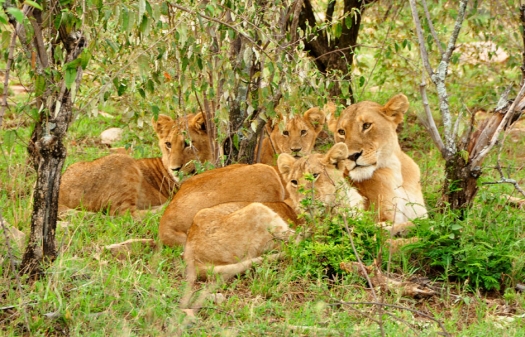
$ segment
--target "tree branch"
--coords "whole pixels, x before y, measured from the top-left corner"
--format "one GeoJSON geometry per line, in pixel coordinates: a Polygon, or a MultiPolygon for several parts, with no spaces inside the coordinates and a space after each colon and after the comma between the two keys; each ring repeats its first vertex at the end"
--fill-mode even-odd
{"type": "Polygon", "coordinates": [[[3,93],[2,96],[2,102],[0,105],[0,130],[2,125],[3,119],[5,112],[5,110],[8,106],[7,100],[9,83],[10,71],[14,58],[14,48],[16,44],[17,33],[16,28],[12,34],[11,41],[9,46],[9,50],[5,73],[3,93]]]}
{"type": "Polygon", "coordinates": [[[433,75],[433,70],[429,62],[428,53],[425,45],[425,41],[421,24],[417,10],[415,0],[410,0],[409,2],[411,7],[412,15],[416,29],[416,33],[418,38],[418,42],[420,47],[420,52],[423,65],[430,77],[433,75]]]}
{"type": "Polygon", "coordinates": [[[428,8],[426,1],[427,0],[421,0],[424,10],[425,14],[431,33],[438,48],[441,56],[443,56],[444,52],[436,32],[433,25],[428,8]]]}
{"type": "Polygon", "coordinates": [[[445,147],[436,125],[429,105],[428,98],[426,92],[426,86],[424,72],[422,74],[422,81],[420,85],[420,92],[425,113],[426,117],[424,121],[424,125],[429,133],[434,143],[442,155],[442,157],[446,157],[446,152],[445,147]]]}
{"type": "Polygon", "coordinates": [[[444,129],[447,158],[451,156],[458,150],[455,142],[456,135],[453,134],[452,116],[449,109],[448,96],[445,84],[445,80],[451,55],[455,48],[455,44],[462,26],[467,6],[468,0],[460,0],[460,6],[455,23],[453,32],[449,40],[446,51],[443,55],[436,72],[430,77],[436,86],[439,100],[444,129]]]}

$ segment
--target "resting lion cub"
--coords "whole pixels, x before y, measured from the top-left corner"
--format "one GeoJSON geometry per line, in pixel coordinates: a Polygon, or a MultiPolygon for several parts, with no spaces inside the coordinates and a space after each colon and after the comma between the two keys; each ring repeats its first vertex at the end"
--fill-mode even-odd
{"type": "Polygon", "coordinates": [[[69,209],[83,209],[94,212],[106,211],[111,215],[121,214],[129,210],[134,216],[138,211],[163,204],[170,197],[177,185],[174,173],[181,169],[190,171],[186,165],[191,159],[210,160],[210,149],[202,115],[181,117],[175,121],[164,115],[159,115],[158,121],[152,121],[162,149],[162,158],[135,159],[125,154],[113,154],[88,162],[78,162],[68,167],[61,177],[59,197],[59,213],[63,213],[69,209]],[[184,133],[188,131],[191,141],[185,139],[184,133]]]}
{"type": "Polygon", "coordinates": [[[266,131],[270,137],[265,137],[262,142],[260,154],[260,162],[265,164],[272,165],[276,165],[276,159],[278,154],[285,153],[290,154],[297,158],[311,153],[314,147],[316,139],[319,134],[322,130],[325,123],[325,112],[317,107],[308,110],[301,116],[296,116],[290,119],[281,116],[284,122],[284,126],[281,130],[278,123],[267,122],[266,131]]]}
{"type": "Polygon", "coordinates": [[[397,224],[419,217],[425,217],[427,213],[420,185],[420,171],[418,165],[406,154],[401,150],[396,131],[398,124],[402,122],[404,114],[408,109],[409,105],[407,97],[401,93],[390,99],[384,106],[370,101],[364,101],[347,107],[341,114],[339,118],[330,120],[329,128],[334,134],[335,141],[348,145],[350,163],[348,168],[349,176],[360,193],[367,199],[366,209],[372,208],[378,211],[378,221],[391,221],[397,224]]]}

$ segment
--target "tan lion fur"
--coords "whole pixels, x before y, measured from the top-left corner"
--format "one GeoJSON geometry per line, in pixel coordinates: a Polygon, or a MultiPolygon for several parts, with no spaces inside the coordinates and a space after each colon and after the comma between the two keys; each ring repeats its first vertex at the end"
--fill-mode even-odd
{"type": "Polygon", "coordinates": [[[347,165],[348,150],[345,144],[336,144],[325,154],[312,154],[303,158],[297,159],[287,154],[281,154],[278,159],[278,166],[286,185],[291,201],[297,212],[301,212],[300,205],[305,196],[300,190],[301,187],[307,190],[314,189],[315,198],[327,206],[338,207],[342,207],[354,209],[363,209],[364,199],[357,191],[344,177],[344,171],[347,165]],[[307,174],[311,176],[309,181],[306,177],[307,174]]]}
{"type": "Polygon", "coordinates": [[[157,134],[162,155],[164,166],[168,169],[175,172],[181,170],[185,173],[192,173],[195,169],[194,160],[203,163],[207,161],[211,162],[214,159],[206,127],[206,123],[203,112],[196,115],[191,114],[174,120],[168,116],[160,114],[157,120],[152,119],[152,125],[157,134]]]}
{"type": "MultiPolygon", "coordinates": [[[[286,181],[297,179],[297,183],[289,182],[286,187],[293,197],[290,203],[281,201],[271,203],[245,202],[237,202],[225,203],[202,209],[196,214],[189,229],[183,257],[186,263],[186,277],[190,288],[182,298],[181,303],[182,308],[189,308],[193,292],[192,287],[197,278],[205,278],[209,275],[220,275],[222,279],[227,279],[235,275],[246,271],[254,264],[261,262],[265,259],[272,260],[277,259],[281,256],[280,249],[282,243],[288,241],[295,232],[292,228],[299,224],[295,211],[300,209],[299,204],[302,198],[297,188],[299,184],[314,189],[314,194],[319,200],[333,204],[333,201],[346,198],[351,195],[352,199],[345,203],[354,207],[362,207],[362,197],[355,192],[344,178],[343,174],[348,154],[345,144],[336,144],[326,155],[314,154],[297,160],[288,154],[281,154],[278,159],[279,170],[283,170],[286,181]],[[304,179],[304,174],[316,175],[315,182],[311,187],[304,179]],[[263,257],[263,253],[276,250],[276,253],[263,257]]],[[[224,189],[226,194],[240,194],[242,189],[253,190],[252,185],[246,184],[238,189],[224,189]]],[[[229,182],[223,174],[215,175],[215,186],[221,186],[221,180],[226,186],[229,182]]],[[[270,183],[267,177],[259,176],[259,180],[255,186],[261,187],[270,183]]],[[[196,204],[207,201],[204,194],[196,194],[193,199],[196,204]]],[[[229,173],[239,171],[244,166],[238,166],[229,173]]],[[[280,182],[278,178],[274,177],[272,182],[280,182]]],[[[184,192],[180,189],[178,197],[184,192]]],[[[195,303],[201,303],[198,299],[195,303]]]]}
{"type": "MultiPolygon", "coordinates": [[[[317,137],[322,130],[326,120],[325,111],[315,107],[308,110],[301,116],[295,116],[291,118],[281,115],[278,122],[273,123],[269,121],[265,128],[265,132],[270,136],[264,138],[262,142],[260,154],[260,162],[269,165],[276,165],[277,155],[283,153],[290,154],[297,158],[311,153],[314,147],[317,137]]],[[[326,112],[331,109],[334,105],[330,105],[325,108],[326,112]]]]}
{"type": "MultiPolygon", "coordinates": [[[[70,209],[82,209],[94,212],[106,211],[111,215],[121,214],[129,210],[132,214],[137,215],[138,211],[161,205],[167,201],[177,186],[173,171],[177,171],[191,160],[196,159],[195,153],[203,154],[210,153],[208,143],[203,141],[208,138],[202,127],[202,115],[182,117],[175,121],[168,116],[160,115],[157,121],[152,121],[153,127],[157,133],[163,154],[162,158],[133,159],[123,150],[119,150],[115,153],[89,162],[78,162],[68,167],[61,177],[59,197],[59,213],[63,214],[70,209]],[[195,150],[188,146],[183,146],[185,133],[188,133],[195,150]],[[166,143],[171,140],[176,146],[172,146],[170,151],[166,151],[166,143]]],[[[204,155],[202,158],[209,159],[204,155]]]]}
{"type": "Polygon", "coordinates": [[[420,171],[418,165],[406,154],[401,150],[396,131],[398,124],[402,122],[404,114],[408,109],[409,105],[407,97],[401,93],[390,99],[384,106],[370,101],[364,101],[347,107],[338,118],[329,120],[329,128],[334,134],[335,143],[343,142],[348,146],[350,163],[348,167],[349,176],[359,191],[366,199],[366,208],[378,210],[378,221],[391,221],[395,223],[403,223],[414,218],[425,217],[427,213],[420,185],[420,171]]]}
{"type": "Polygon", "coordinates": [[[160,221],[159,232],[160,239],[166,246],[185,245],[187,232],[191,225],[194,218],[198,211],[224,203],[233,202],[280,202],[284,200],[284,188],[276,171],[270,166],[262,164],[247,165],[241,164],[237,164],[204,172],[185,181],[166,209],[160,221]]]}

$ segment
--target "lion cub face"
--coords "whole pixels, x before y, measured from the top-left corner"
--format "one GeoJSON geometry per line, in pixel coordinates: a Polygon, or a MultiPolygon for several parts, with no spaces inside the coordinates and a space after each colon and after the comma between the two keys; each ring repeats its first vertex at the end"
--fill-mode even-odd
{"type": "Polygon", "coordinates": [[[157,134],[162,154],[162,161],[167,170],[176,178],[176,173],[181,170],[186,173],[192,173],[195,168],[192,161],[197,160],[201,162],[210,161],[213,159],[207,132],[205,120],[203,114],[201,113],[195,115],[191,114],[174,120],[168,116],[160,114],[157,121],[152,118],[152,124],[157,134]]]}
{"type": "Polygon", "coordinates": [[[281,117],[284,124],[283,128],[277,124],[273,126],[269,125],[267,130],[270,135],[271,142],[277,154],[285,153],[290,154],[294,157],[298,158],[311,153],[317,137],[322,130],[325,120],[325,113],[317,107],[308,110],[301,116],[296,116],[290,119],[285,117],[281,117]]]}
{"type": "Polygon", "coordinates": [[[303,158],[297,159],[287,154],[281,154],[278,158],[278,167],[286,183],[286,188],[290,195],[294,207],[300,212],[301,202],[306,196],[300,191],[302,187],[307,190],[313,190],[316,199],[327,205],[334,205],[339,202],[341,206],[356,208],[363,208],[363,197],[352,187],[348,183],[343,176],[344,170],[347,164],[348,151],[345,143],[336,144],[325,154],[312,154],[303,158]]]}
{"type": "Polygon", "coordinates": [[[384,106],[374,102],[366,101],[351,105],[344,110],[338,119],[331,120],[328,127],[334,134],[335,142],[345,143],[348,147],[350,163],[348,167],[350,176],[353,180],[358,182],[370,179],[376,169],[385,167],[394,168],[401,166],[395,154],[400,150],[396,131],[397,125],[403,120],[403,116],[409,106],[406,95],[398,94],[390,99],[384,106]]]}

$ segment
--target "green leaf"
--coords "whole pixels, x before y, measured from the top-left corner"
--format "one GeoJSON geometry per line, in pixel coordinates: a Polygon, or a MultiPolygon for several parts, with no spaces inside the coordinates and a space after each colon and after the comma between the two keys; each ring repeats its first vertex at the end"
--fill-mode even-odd
{"type": "Polygon", "coordinates": [[[138,91],[141,97],[144,99],[146,98],[146,95],[144,89],[140,88],[138,88],[138,91]]]}
{"type": "Polygon", "coordinates": [[[141,54],[138,58],[137,60],[141,74],[141,75],[146,76],[150,68],[150,61],[149,57],[143,54],[141,54]]]}
{"type": "Polygon", "coordinates": [[[46,81],[45,76],[41,75],[37,75],[36,79],[35,80],[35,96],[39,97],[40,96],[44,94],[46,81]]]}
{"type": "Polygon", "coordinates": [[[352,16],[351,17],[350,15],[345,18],[345,24],[348,29],[350,29],[352,27],[353,23],[352,16]]]}
{"type": "Polygon", "coordinates": [[[341,36],[342,32],[342,25],[341,23],[337,23],[335,26],[334,36],[337,38],[339,38],[341,36]]]}
{"type": "Polygon", "coordinates": [[[359,86],[362,87],[363,87],[366,81],[366,78],[364,76],[360,76],[359,81],[359,86]]]}
{"type": "Polygon", "coordinates": [[[29,0],[25,0],[24,3],[25,4],[31,6],[40,10],[44,10],[43,9],[40,4],[39,4],[34,1],[29,0]]]}
{"type": "Polygon", "coordinates": [[[155,86],[153,81],[150,78],[146,83],[146,89],[149,93],[153,94],[155,90],[155,86]]]}
{"type": "Polygon", "coordinates": [[[127,7],[125,6],[123,6],[121,10],[122,26],[122,30],[124,31],[128,31],[129,29],[129,11],[127,7]]]}
{"type": "Polygon", "coordinates": [[[15,142],[16,136],[16,130],[14,129],[10,129],[12,130],[6,130],[4,134],[4,143],[7,149],[11,149],[13,146],[15,142]]]}
{"type": "Polygon", "coordinates": [[[23,23],[25,15],[23,13],[20,9],[13,7],[8,7],[6,11],[15,18],[16,21],[20,23],[23,23]]]}
{"type": "Polygon", "coordinates": [[[71,87],[76,78],[77,74],[77,68],[71,68],[67,67],[65,73],[65,81],[66,87],[67,89],[71,89],[71,87]]]}
{"type": "Polygon", "coordinates": [[[84,71],[87,67],[88,63],[90,60],[92,55],[91,54],[88,49],[84,49],[81,54],[80,57],[80,64],[83,70],[84,68],[84,71]]]}
{"type": "Polygon", "coordinates": [[[458,224],[453,224],[451,227],[451,229],[455,231],[459,230],[463,228],[464,227],[458,224]]]}

